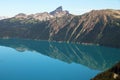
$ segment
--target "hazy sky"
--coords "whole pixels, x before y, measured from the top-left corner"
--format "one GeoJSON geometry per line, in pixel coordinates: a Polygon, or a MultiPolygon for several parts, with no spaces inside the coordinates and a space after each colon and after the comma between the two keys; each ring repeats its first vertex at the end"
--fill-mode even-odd
{"type": "Polygon", "coordinates": [[[64,11],[65,10],[68,10],[70,13],[80,15],[78,14],[82,14],[89,11],[93,9],[120,9],[120,0],[1,0],[0,3],[0,16],[13,16],[19,13],[23,13],[30,14],[34,13],[45,12],[45,11],[49,12],[53,10],[59,6],[63,6],[64,11]]]}

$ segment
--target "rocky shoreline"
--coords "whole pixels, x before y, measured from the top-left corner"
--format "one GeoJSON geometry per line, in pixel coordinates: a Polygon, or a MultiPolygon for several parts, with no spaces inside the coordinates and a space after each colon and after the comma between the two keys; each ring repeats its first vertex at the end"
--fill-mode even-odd
{"type": "Polygon", "coordinates": [[[120,80],[120,62],[118,63],[114,66],[106,71],[99,74],[92,79],[90,80],[120,80]]]}

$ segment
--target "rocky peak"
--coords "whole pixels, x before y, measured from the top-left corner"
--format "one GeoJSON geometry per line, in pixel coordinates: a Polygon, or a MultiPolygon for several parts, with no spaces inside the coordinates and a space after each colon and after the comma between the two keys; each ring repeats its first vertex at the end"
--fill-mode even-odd
{"type": "Polygon", "coordinates": [[[50,14],[48,12],[45,12],[41,13],[37,13],[32,16],[33,18],[38,20],[43,21],[50,20],[52,18],[50,14]]]}
{"type": "Polygon", "coordinates": [[[27,19],[34,19],[38,20],[43,21],[49,20],[57,17],[61,17],[67,14],[69,14],[69,12],[65,10],[64,12],[61,5],[60,7],[57,8],[53,11],[49,13],[47,12],[39,13],[27,15],[23,13],[21,13],[15,16],[15,18],[22,19],[20,20],[27,19]]]}
{"type": "Polygon", "coordinates": [[[63,11],[62,6],[61,6],[57,8],[53,11],[48,14],[55,16],[53,17],[60,17],[64,15],[68,14],[70,13],[66,10],[64,10],[63,11]]]}
{"type": "Polygon", "coordinates": [[[27,18],[27,15],[23,13],[20,13],[16,15],[15,18],[17,18],[22,19],[27,18]]]}
{"type": "Polygon", "coordinates": [[[59,13],[63,11],[62,6],[59,7],[54,10],[55,11],[50,12],[51,15],[56,15],[54,14],[59,13]]]}
{"type": "Polygon", "coordinates": [[[58,12],[62,12],[63,10],[61,5],[60,7],[56,8],[56,10],[54,11],[58,12]]]}

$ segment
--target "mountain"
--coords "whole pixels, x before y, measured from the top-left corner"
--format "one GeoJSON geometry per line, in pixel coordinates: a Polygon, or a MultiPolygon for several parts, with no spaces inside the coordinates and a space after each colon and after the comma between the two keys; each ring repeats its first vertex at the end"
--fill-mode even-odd
{"type": "Polygon", "coordinates": [[[59,7],[55,10],[51,12],[50,11],[50,15],[52,15],[58,17],[62,17],[62,15],[69,14],[69,12],[65,10],[64,12],[61,5],[60,7],[59,7]]]}
{"type": "Polygon", "coordinates": [[[0,20],[9,18],[10,17],[4,16],[0,16],[0,20]]]}
{"type": "Polygon", "coordinates": [[[27,20],[32,19],[41,21],[45,21],[53,19],[57,17],[63,17],[61,16],[66,15],[70,13],[67,11],[63,11],[62,6],[59,7],[53,11],[49,13],[47,12],[39,13],[27,15],[23,13],[17,14],[14,18],[22,20],[27,19],[27,20]]]}
{"type": "Polygon", "coordinates": [[[58,7],[57,9],[49,13],[47,12],[43,13],[39,13],[30,15],[23,14],[19,14],[12,18],[0,21],[0,38],[20,38],[29,39],[40,40],[59,41],[72,42],[79,43],[96,44],[113,47],[117,47],[120,48],[120,36],[119,38],[120,32],[120,10],[107,9],[105,10],[93,10],[90,12],[78,16],[70,14],[69,13],[68,11],[64,11],[63,12],[62,7],[58,7]]]}
{"type": "Polygon", "coordinates": [[[59,13],[63,11],[62,6],[59,7],[55,10],[49,13],[52,15],[56,15],[54,14],[59,13]]]}
{"type": "Polygon", "coordinates": [[[34,51],[38,53],[49,57],[55,59],[65,62],[69,64],[74,63],[81,64],[85,66],[90,68],[91,69],[103,71],[109,68],[115,64],[119,61],[120,61],[120,49],[104,47],[102,46],[91,45],[73,44],[69,43],[69,44],[64,42],[62,43],[54,42],[42,41],[32,40],[16,39],[0,39],[0,46],[4,46],[9,47],[21,52],[28,51],[34,51]]]}
{"type": "Polygon", "coordinates": [[[99,74],[94,78],[91,80],[120,80],[120,62],[118,63],[114,66],[108,70],[99,74]]]}

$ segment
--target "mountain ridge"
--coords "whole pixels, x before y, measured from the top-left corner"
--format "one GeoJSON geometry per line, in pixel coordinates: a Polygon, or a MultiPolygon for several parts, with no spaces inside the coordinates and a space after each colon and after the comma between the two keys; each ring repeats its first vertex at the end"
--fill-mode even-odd
{"type": "Polygon", "coordinates": [[[20,13],[15,16],[14,17],[14,18],[21,19],[22,20],[27,19],[30,20],[28,19],[33,19],[43,21],[45,21],[53,19],[57,17],[61,17],[65,15],[69,14],[69,12],[65,10],[65,12],[62,8],[62,6],[59,7],[54,10],[50,12],[37,13],[28,15],[23,13],[20,13]]]}
{"type": "Polygon", "coordinates": [[[0,20],[6,19],[11,17],[5,16],[0,16],[0,20]]]}
{"type": "MultiPolygon", "coordinates": [[[[120,10],[107,9],[105,10],[92,10],[92,11],[79,16],[73,15],[67,12],[68,13],[63,14],[62,15],[61,10],[63,13],[67,11],[62,11],[62,9],[61,7],[57,8],[59,9],[58,12],[60,12],[57,17],[46,19],[35,19],[34,16],[30,15],[34,18],[18,18],[14,17],[9,19],[3,20],[0,21],[0,38],[20,38],[29,39],[40,40],[59,41],[71,42],[80,43],[89,43],[98,44],[106,46],[115,47],[119,47],[120,49],[120,36],[119,38],[120,32],[120,10]],[[58,16],[61,15],[60,17],[58,16]]],[[[51,14],[46,12],[45,14],[51,14]]],[[[26,15],[24,14],[20,14],[24,16],[26,15]]],[[[52,11],[53,12],[57,10],[52,11]]]]}

